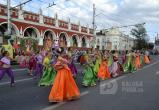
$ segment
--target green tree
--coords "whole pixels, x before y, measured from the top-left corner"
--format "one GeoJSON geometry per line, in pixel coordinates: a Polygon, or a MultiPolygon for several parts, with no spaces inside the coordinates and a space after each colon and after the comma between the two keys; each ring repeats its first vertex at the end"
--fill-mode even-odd
{"type": "Polygon", "coordinates": [[[148,37],[146,29],[144,26],[145,25],[136,25],[138,26],[134,26],[136,27],[131,30],[131,34],[136,37],[135,43],[136,41],[135,45],[135,49],[142,50],[140,49],[147,48],[148,44],[148,37]]]}

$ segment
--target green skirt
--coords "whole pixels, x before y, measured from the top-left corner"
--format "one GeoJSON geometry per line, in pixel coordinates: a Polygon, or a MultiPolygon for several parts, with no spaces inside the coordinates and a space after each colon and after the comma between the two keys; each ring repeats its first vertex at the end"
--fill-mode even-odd
{"type": "Polygon", "coordinates": [[[134,65],[130,62],[126,62],[128,63],[125,63],[123,67],[124,71],[124,73],[132,72],[136,71],[136,69],[135,65],[134,65]]]}
{"type": "Polygon", "coordinates": [[[91,66],[86,66],[84,70],[84,77],[83,78],[82,85],[87,86],[92,86],[96,85],[97,78],[93,69],[91,66]]]}
{"type": "Polygon", "coordinates": [[[96,76],[97,76],[99,69],[100,65],[100,61],[101,60],[97,59],[93,68],[94,73],[95,71],[96,76]]]}
{"type": "Polygon", "coordinates": [[[56,70],[55,72],[54,68],[50,67],[46,69],[45,69],[43,73],[43,75],[38,85],[41,86],[48,86],[52,85],[56,76],[56,70]]]}

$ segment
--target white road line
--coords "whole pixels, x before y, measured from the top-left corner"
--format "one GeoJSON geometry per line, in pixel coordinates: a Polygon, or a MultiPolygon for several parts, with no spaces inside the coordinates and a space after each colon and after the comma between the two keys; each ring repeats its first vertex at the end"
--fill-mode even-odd
{"type": "Polygon", "coordinates": [[[100,85],[100,87],[106,86],[104,85],[111,82],[114,82],[122,79],[126,77],[127,76],[121,76],[117,78],[115,78],[115,79],[104,82],[103,81],[100,85]]]}
{"type": "Polygon", "coordinates": [[[159,62],[158,60],[157,62],[155,62],[151,64],[147,65],[144,67],[142,67],[144,68],[140,70],[142,70],[152,66],[158,64],[159,62]]]}
{"type": "MultiPolygon", "coordinates": [[[[61,106],[67,103],[68,102],[61,102],[55,105],[50,106],[43,109],[41,110],[52,110],[56,109],[61,106]]],[[[85,95],[89,94],[89,91],[86,91],[81,93],[81,97],[85,95]]]]}
{"type": "MultiPolygon", "coordinates": [[[[15,83],[21,82],[31,80],[34,78],[25,78],[27,79],[16,80],[15,83]]],[[[0,87],[2,85],[10,84],[10,82],[2,82],[4,83],[0,83],[0,87]]]]}
{"type": "Polygon", "coordinates": [[[15,71],[23,71],[28,70],[26,68],[24,69],[13,69],[13,73],[15,71]]]}
{"type": "Polygon", "coordinates": [[[159,75],[159,71],[158,72],[157,70],[156,75],[159,75]]]}

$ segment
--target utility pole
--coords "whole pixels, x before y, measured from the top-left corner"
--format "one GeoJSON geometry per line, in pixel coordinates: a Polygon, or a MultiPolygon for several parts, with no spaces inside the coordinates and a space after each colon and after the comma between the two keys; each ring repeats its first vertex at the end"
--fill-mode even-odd
{"type": "Polygon", "coordinates": [[[93,28],[93,32],[95,38],[95,10],[96,12],[95,4],[93,4],[93,23],[92,21],[93,28]]]}
{"type": "Polygon", "coordinates": [[[10,0],[7,0],[7,34],[10,35],[11,33],[10,18],[10,0]]]}

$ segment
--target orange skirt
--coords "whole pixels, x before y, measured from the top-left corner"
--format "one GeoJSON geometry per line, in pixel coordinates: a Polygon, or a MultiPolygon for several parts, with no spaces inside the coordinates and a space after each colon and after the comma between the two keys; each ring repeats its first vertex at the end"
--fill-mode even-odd
{"type": "Polygon", "coordinates": [[[76,99],[80,97],[80,93],[78,88],[72,76],[71,70],[68,68],[64,67],[63,69],[58,70],[57,75],[55,79],[54,84],[51,90],[49,97],[49,102],[60,102],[70,100],[76,99]]]}
{"type": "Polygon", "coordinates": [[[140,57],[136,57],[136,69],[139,69],[141,67],[140,62],[140,57]]]}
{"type": "Polygon", "coordinates": [[[147,55],[144,55],[144,60],[145,64],[149,64],[150,62],[150,61],[147,55]]]}
{"type": "Polygon", "coordinates": [[[106,78],[110,78],[110,74],[108,66],[106,62],[103,62],[100,66],[98,74],[98,78],[102,79],[103,80],[108,79],[106,78]]]}

